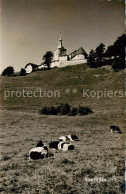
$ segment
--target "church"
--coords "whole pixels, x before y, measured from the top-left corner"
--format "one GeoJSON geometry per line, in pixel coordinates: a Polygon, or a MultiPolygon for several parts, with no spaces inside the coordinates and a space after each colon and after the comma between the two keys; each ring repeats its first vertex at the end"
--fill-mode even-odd
{"type": "MultiPolygon", "coordinates": [[[[57,48],[54,53],[54,57],[52,63],[50,65],[51,68],[58,67],[73,66],[71,65],[83,64],[87,62],[87,56],[88,56],[84,49],[81,47],[77,50],[74,51],[68,55],[67,54],[67,49],[65,49],[62,42],[63,42],[62,39],[61,34],[60,32],[59,44],[57,48]]],[[[44,63],[42,63],[39,65],[34,64],[32,63],[28,63],[25,67],[26,73],[28,74],[38,69],[40,69],[44,68],[44,63]]]]}
{"type": "Polygon", "coordinates": [[[54,53],[54,57],[52,62],[51,64],[51,68],[56,67],[64,67],[69,65],[73,65],[82,64],[87,62],[87,56],[88,56],[84,49],[81,47],[77,50],[74,51],[68,55],[67,54],[67,49],[64,48],[62,39],[61,34],[60,32],[59,44],[57,48],[54,53]]]}

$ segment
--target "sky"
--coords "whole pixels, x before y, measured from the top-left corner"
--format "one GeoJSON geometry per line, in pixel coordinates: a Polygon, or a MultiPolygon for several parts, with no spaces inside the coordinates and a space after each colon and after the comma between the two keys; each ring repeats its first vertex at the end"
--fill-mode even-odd
{"type": "Polygon", "coordinates": [[[1,8],[1,18],[0,31],[1,29],[0,46],[0,53],[1,57],[0,66],[0,73],[4,69],[9,66],[13,66],[16,71],[20,71],[21,68],[24,68],[27,63],[31,62],[37,64],[41,64],[43,55],[48,51],[54,52],[58,45],[59,35],[60,37],[60,32],[62,33],[63,45],[67,50],[67,54],[68,54],[82,46],[88,54],[91,49],[95,49],[100,43],[104,43],[106,47],[114,43],[115,40],[124,33],[125,29],[125,11],[124,0],[0,0],[1,8]]]}

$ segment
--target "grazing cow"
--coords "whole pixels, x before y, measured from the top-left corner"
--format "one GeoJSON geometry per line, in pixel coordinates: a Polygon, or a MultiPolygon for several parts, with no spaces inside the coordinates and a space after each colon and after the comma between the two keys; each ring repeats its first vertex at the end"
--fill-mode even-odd
{"type": "Polygon", "coordinates": [[[51,141],[49,144],[49,148],[53,148],[53,149],[66,151],[70,150],[74,150],[74,145],[71,144],[67,142],[61,141],[51,141]]]}
{"type": "Polygon", "coordinates": [[[34,160],[39,159],[47,158],[48,156],[48,150],[47,146],[44,145],[42,141],[39,141],[36,146],[36,147],[30,150],[29,154],[30,158],[34,160]]]}
{"type": "Polygon", "coordinates": [[[121,134],[122,133],[119,127],[117,126],[110,126],[111,134],[113,132],[121,134]]]}
{"type": "Polygon", "coordinates": [[[63,136],[59,138],[59,141],[79,141],[78,137],[75,135],[65,135],[67,136],[63,136]]]}

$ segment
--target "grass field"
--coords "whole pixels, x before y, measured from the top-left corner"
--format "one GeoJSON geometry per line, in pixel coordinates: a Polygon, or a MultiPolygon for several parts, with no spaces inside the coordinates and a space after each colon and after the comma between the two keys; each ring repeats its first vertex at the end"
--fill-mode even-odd
{"type": "Polygon", "coordinates": [[[2,77],[1,80],[2,85],[1,90],[2,101],[0,115],[1,120],[0,125],[1,130],[0,132],[1,138],[0,142],[1,152],[1,186],[0,190],[2,194],[11,193],[24,193],[28,194],[47,193],[55,194],[64,193],[73,194],[114,193],[112,194],[123,193],[124,173],[124,134],[125,130],[124,115],[124,97],[103,97],[99,99],[95,97],[83,97],[82,93],[83,89],[88,89],[96,91],[103,90],[105,89],[115,91],[124,90],[124,71],[115,72],[100,68],[96,69],[90,69],[85,65],[78,65],[80,66],[69,67],[58,69],[54,69],[50,71],[35,72],[25,77],[2,77]],[[47,146],[50,140],[57,140],[60,135],[75,134],[79,137],[80,141],[74,142],[75,150],[67,152],[49,150],[54,156],[41,160],[33,161],[29,159],[29,150],[35,146],[37,142],[41,139],[47,146]],[[39,115],[39,111],[43,106],[56,105],[66,101],[73,106],[77,105],[89,106],[94,112],[93,114],[82,116],[53,116],[39,115]],[[44,98],[27,97],[23,98],[11,97],[4,99],[4,95],[6,91],[13,91],[17,90],[21,91],[23,89],[34,91],[40,88],[53,91],[58,90],[60,91],[60,97],[54,98],[42,97],[44,98]],[[110,125],[118,125],[121,129],[123,133],[119,135],[117,134],[111,134],[109,128],[110,125]],[[78,90],[73,94],[72,89],[78,90]],[[66,89],[70,89],[68,93],[66,93],[66,89]]]}

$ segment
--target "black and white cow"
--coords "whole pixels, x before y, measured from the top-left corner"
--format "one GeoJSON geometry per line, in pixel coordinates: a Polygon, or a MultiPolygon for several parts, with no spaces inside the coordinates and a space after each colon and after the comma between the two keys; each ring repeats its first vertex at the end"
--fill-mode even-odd
{"type": "Polygon", "coordinates": [[[35,148],[31,149],[29,153],[29,157],[34,160],[39,159],[47,158],[48,156],[48,150],[47,146],[43,144],[44,143],[40,140],[37,144],[35,148]]]}
{"type": "Polygon", "coordinates": [[[75,135],[67,135],[65,136],[61,136],[59,139],[59,141],[79,141],[78,137],[75,135]]]}
{"type": "Polygon", "coordinates": [[[122,133],[119,127],[117,126],[110,126],[111,134],[113,132],[121,134],[122,133]]]}
{"type": "Polygon", "coordinates": [[[61,141],[51,141],[49,144],[49,148],[52,148],[58,150],[66,151],[70,150],[74,150],[74,145],[71,144],[67,142],[61,141]]]}

